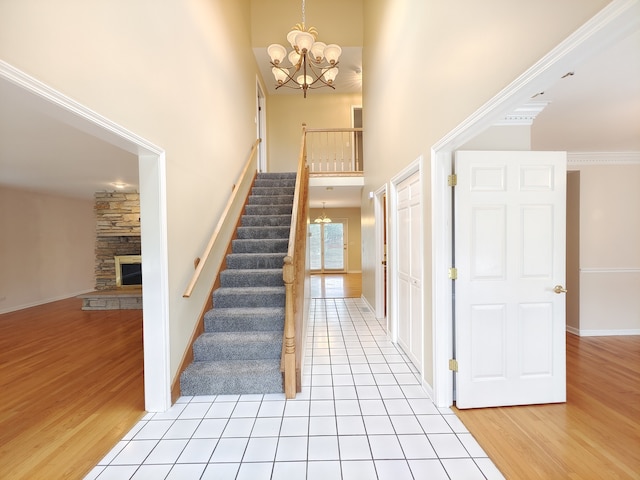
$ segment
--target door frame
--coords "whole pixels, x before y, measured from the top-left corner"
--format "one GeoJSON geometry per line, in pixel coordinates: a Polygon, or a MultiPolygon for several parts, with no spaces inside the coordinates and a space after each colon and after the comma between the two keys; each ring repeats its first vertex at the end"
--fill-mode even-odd
{"type": "MultiPolygon", "coordinates": [[[[386,329],[388,333],[391,329],[388,321],[389,315],[385,313],[385,304],[388,300],[389,288],[388,275],[388,271],[382,263],[384,259],[384,239],[387,238],[387,249],[388,247],[388,206],[387,184],[385,184],[374,192],[375,240],[375,260],[376,264],[375,287],[376,294],[375,307],[376,319],[385,319],[386,329]],[[385,276],[388,278],[385,283],[385,276]],[[384,197],[387,197],[386,203],[384,197]]],[[[387,250],[387,264],[389,255],[387,250]]]]}
{"type": "Polygon", "coordinates": [[[433,260],[432,277],[432,309],[434,345],[434,368],[433,401],[439,407],[450,407],[454,402],[454,383],[453,372],[449,370],[449,359],[453,358],[452,282],[447,274],[452,256],[452,219],[451,192],[446,179],[452,172],[452,160],[453,152],[522,104],[528,102],[533,95],[546,89],[579,63],[611,46],[637,28],[640,23],[640,0],[614,0],[479,109],[431,147],[431,187],[432,209],[431,216],[432,248],[431,255],[433,260]]]}
{"type": "Polygon", "coordinates": [[[144,258],[142,268],[145,281],[143,285],[143,337],[145,410],[149,412],[165,412],[171,405],[169,306],[166,192],[166,162],[164,150],[12,66],[0,60],[0,77],[35,96],[33,104],[54,118],[135,155],[138,163],[139,175],[141,229],[141,245],[144,258]]]}
{"type": "Polygon", "coordinates": [[[256,77],[256,138],[261,140],[258,146],[257,152],[258,156],[257,163],[257,168],[259,172],[267,172],[267,167],[266,144],[267,143],[266,132],[266,97],[262,86],[258,77],[256,77]]]}
{"type": "MultiPolygon", "coordinates": [[[[387,205],[388,217],[387,230],[391,235],[387,237],[387,255],[388,289],[387,318],[388,334],[394,343],[398,343],[398,300],[399,296],[398,279],[395,273],[398,262],[398,248],[394,237],[398,231],[397,201],[398,191],[398,185],[414,174],[418,172],[421,191],[421,207],[424,213],[424,198],[423,157],[420,156],[390,180],[390,189],[387,199],[387,205]]],[[[419,251],[424,252],[424,236],[421,230],[419,251]]],[[[420,257],[423,263],[421,285],[424,285],[424,277],[426,273],[424,267],[424,254],[420,257]]],[[[424,292],[422,298],[422,313],[424,316],[424,292]]],[[[423,343],[422,347],[423,357],[425,351],[423,343]]],[[[422,379],[422,370],[419,375],[422,379]]],[[[422,363],[424,367],[424,358],[422,363]]]]}

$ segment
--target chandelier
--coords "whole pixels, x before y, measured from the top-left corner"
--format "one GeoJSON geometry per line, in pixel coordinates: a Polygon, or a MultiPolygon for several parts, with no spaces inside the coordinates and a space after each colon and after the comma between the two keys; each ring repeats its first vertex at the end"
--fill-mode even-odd
{"type": "Polygon", "coordinates": [[[305,0],[302,0],[302,23],[296,24],[287,35],[287,41],[291,44],[292,50],[287,54],[286,48],[279,44],[272,44],[267,49],[276,83],[276,89],[283,87],[302,89],[305,99],[307,94],[307,90],[325,87],[336,88],[333,84],[338,72],[338,60],[342,52],[341,47],[335,44],[326,45],[325,43],[316,41],[318,33],[314,27],[305,28],[305,0]],[[285,66],[285,56],[291,65],[285,66]]]}
{"type": "Polygon", "coordinates": [[[325,202],[322,202],[323,206],[322,210],[322,214],[316,218],[315,217],[314,223],[331,223],[332,219],[326,216],[325,211],[325,202]]]}

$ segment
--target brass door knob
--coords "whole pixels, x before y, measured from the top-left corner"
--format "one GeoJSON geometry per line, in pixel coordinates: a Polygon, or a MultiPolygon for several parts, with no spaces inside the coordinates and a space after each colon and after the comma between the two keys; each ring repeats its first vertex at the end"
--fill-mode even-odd
{"type": "Polygon", "coordinates": [[[560,285],[556,285],[553,290],[556,294],[567,293],[567,291],[564,287],[560,285]]]}

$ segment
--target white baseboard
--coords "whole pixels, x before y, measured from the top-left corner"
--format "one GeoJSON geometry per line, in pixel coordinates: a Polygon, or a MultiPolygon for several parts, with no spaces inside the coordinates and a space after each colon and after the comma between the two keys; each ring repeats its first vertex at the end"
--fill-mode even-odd
{"type": "Polygon", "coordinates": [[[85,294],[95,291],[93,288],[88,290],[84,290],[73,293],[68,293],[58,296],[50,298],[35,301],[24,304],[8,307],[4,309],[0,309],[0,314],[8,313],[25,309],[58,301],[63,300],[85,294]]]}
{"type": "Polygon", "coordinates": [[[640,335],[640,329],[628,329],[606,330],[583,330],[572,327],[567,326],[566,329],[569,333],[583,337],[600,336],[625,336],[640,335]]]}
{"type": "Polygon", "coordinates": [[[566,331],[574,335],[580,336],[580,332],[579,329],[571,326],[566,325],[566,331]]]}
{"type": "Polygon", "coordinates": [[[370,310],[371,312],[375,314],[375,310],[368,301],[363,294],[362,296],[361,294],[361,299],[370,310]]]}

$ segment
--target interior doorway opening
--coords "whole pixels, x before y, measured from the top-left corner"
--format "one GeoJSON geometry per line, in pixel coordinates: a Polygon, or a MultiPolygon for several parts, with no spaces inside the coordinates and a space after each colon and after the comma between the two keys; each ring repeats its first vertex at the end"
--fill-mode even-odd
{"type": "Polygon", "coordinates": [[[347,271],[347,219],[333,219],[331,223],[310,223],[309,230],[310,270],[314,273],[341,273],[347,271]]]}

